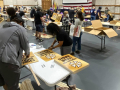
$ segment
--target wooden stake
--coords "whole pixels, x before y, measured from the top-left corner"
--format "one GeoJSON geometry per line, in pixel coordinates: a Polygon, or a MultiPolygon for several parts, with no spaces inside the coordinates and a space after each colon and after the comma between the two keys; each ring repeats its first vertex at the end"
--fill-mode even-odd
{"type": "Polygon", "coordinates": [[[33,68],[29,65],[31,64],[28,64],[29,68],[31,71],[39,87],[40,85],[40,83],[37,77],[32,69],[33,68]]]}

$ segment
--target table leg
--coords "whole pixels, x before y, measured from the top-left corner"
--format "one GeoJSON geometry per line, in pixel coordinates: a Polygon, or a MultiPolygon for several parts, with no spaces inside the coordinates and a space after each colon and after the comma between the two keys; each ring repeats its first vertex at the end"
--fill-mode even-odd
{"type": "Polygon", "coordinates": [[[57,86],[55,84],[55,90],[57,90],[57,86]]]}
{"type": "Polygon", "coordinates": [[[103,36],[101,36],[101,52],[103,49],[103,36]]]}
{"type": "Polygon", "coordinates": [[[64,80],[62,81],[65,81],[67,85],[69,88],[69,90],[73,90],[72,89],[69,85],[68,80],[69,82],[70,75],[64,80]]]}
{"type": "Polygon", "coordinates": [[[106,48],[105,45],[105,35],[104,38],[104,48],[106,48]]]}

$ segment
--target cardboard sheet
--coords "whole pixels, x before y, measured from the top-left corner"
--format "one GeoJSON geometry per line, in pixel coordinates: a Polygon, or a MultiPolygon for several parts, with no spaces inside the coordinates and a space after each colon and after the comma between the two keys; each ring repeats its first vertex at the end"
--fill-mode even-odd
{"type": "Polygon", "coordinates": [[[110,21],[110,24],[114,24],[114,25],[118,22],[120,21],[118,20],[117,20],[110,21]]]}
{"type": "Polygon", "coordinates": [[[116,26],[120,26],[120,22],[118,22],[114,25],[116,26]]]}
{"type": "Polygon", "coordinates": [[[30,53],[30,57],[26,59],[26,57],[23,57],[22,60],[22,65],[25,65],[33,63],[38,62],[38,60],[35,55],[31,52],[30,53]]]}
{"type": "Polygon", "coordinates": [[[106,29],[108,30],[103,30],[109,38],[114,37],[119,35],[112,29],[106,29]]]}
{"type": "Polygon", "coordinates": [[[90,22],[92,22],[92,26],[95,30],[96,29],[103,27],[101,21],[99,20],[94,20],[90,22]]]}
{"type": "Polygon", "coordinates": [[[97,30],[90,30],[92,31],[88,32],[90,34],[97,35],[101,33],[101,31],[97,30]]]}
{"type": "Polygon", "coordinates": [[[60,57],[62,56],[56,53],[51,50],[45,49],[47,50],[40,51],[35,53],[35,55],[36,55],[42,59],[47,62],[48,61],[59,58],[60,57]]]}
{"type": "Polygon", "coordinates": [[[80,71],[89,66],[89,63],[88,63],[73,56],[69,54],[67,55],[65,55],[57,59],[55,59],[56,64],[57,63],[68,70],[74,74],[80,71]]]}

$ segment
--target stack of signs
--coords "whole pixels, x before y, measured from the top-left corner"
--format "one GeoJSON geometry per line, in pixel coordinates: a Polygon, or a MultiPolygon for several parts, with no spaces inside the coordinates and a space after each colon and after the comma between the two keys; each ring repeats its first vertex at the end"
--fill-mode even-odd
{"type": "Polygon", "coordinates": [[[22,61],[22,65],[27,65],[33,63],[38,62],[38,60],[35,55],[31,52],[30,53],[30,57],[29,58],[23,57],[22,61]]]}
{"type": "Polygon", "coordinates": [[[89,63],[88,63],[73,56],[69,54],[67,55],[65,55],[57,59],[55,59],[56,64],[57,63],[68,70],[74,74],[84,69],[89,66],[89,63]]]}
{"type": "Polygon", "coordinates": [[[45,49],[47,50],[40,51],[35,53],[35,55],[36,55],[42,59],[47,62],[48,61],[59,58],[60,57],[62,56],[56,53],[51,50],[45,49]]]}
{"type": "Polygon", "coordinates": [[[119,35],[111,28],[107,28],[102,26],[102,24],[100,20],[93,20],[95,21],[90,21],[92,22],[92,26],[85,27],[84,31],[90,33],[88,34],[99,35],[104,35],[110,37],[108,38],[114,37],[119,35]]]}
{"type": "Polygon", "coordinates": [[[62,14],[58,14],[56,18],[55,22],[60,22],[62,17],[62,14]]]}
{"type": "Polygon", "coordinates": [[[57,15],[58,17],[57,13],[53,13],[52,17],[51,18],[52,20],[56,20],[57,15]]]}

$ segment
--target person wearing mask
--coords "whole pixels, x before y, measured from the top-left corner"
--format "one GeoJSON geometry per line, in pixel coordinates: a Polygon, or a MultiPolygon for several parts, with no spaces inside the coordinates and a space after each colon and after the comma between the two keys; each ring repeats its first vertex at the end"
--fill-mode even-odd
{"type": "Polygon", "coordinates": [[[103,8],[99,7],[96,14],[96,19],[98,19],[96,20],[101,19],[101,9],[103,8]]]}
{"type": "Polygon", "coordinates": [[[64,11],[64,15],[62,19],[62,23],[63,27],[62,25],[63,29],[64,31],[65,29],[65,31],[69,36],[70,29],[69,25],[71,25],[69,16],[68,11],[64,11]]]}
{"type": "Polygon", "coordinates": [[[18,18],[15,18],[11,21],[13,22],[8,22],[3,25],[0,29],[0,86],[3,86],[5,90],[21,90],[18,87],[20,75],[20,68],[22,65],[22,61],[23,49],[25,52],[25,54],[27,58],[28,58],[30,54],[29,43],[27,37],[27,33],[25,28],[21,26],[23,22],[22,21],[22,20],[18,18]]]}
{"type": "Polygon", "coordinates": [[[108,7],[105,8],[105,12],[104,12],[106,17],[108,18],[105,18],[104,22],[107,22],[109,18],[108,12],[110,11],[108,8],[108,7]]]}
{"type": "Polygon", "coordinates": [[[73,25],[74,23],[74,18],[75,12],[73,7],[72,6],[70,11],[69,9],[69,13],[70,21],[73,25]]]}
{"type": "Polygon", "coordinates": [[[37,7],[35,7],[31,10],[30,15],[31,16],[29,17],[34,18],[35,12],[35,8],[37,7]]]}
{"type": "Polygon", "coordinates": [[[85,10],[82,4],[81,6],[81,11],[83,14],[84,17],[85,15],[85,10]]]}
{"type": "Polygon", "coordinates": [[[95,9],[95,5],[93,5],[91,11],[90,9],[91,16],[91,20],[95,20],[96,18],[95,13],[96,13],[95,9]]]}
{"type": "Polygon", "coordinates": [[[42,17],[42,12],[40,12],[41,8],[39,7],[37,7],[37,10],[35,14],[34,21],[35,19],[36,32],[36,39],[39,39],[41,43],[42,42],[44,41],[41,39],[41,33],[43,30],[42,22],[44,22],[43,15],[42,17]]]}
{"type": "Polygon", "coordinates": [[[73,44],[72,51],[71,55],[74,55],[75,51],[77,52],[76,53],[80,53],[81,47],[81,43],[82,31],[82,27],[84,18],[82,12],[80,11],[78,11],[76,16],[77,18],[75,21],[75,25],[73,37],[73,44]],[[79,29],[80,34],[79,37],[76,37],[76,33],[78,32],[78,27],[80,27],[80,31],[79,29]],[[78,47],[77,48],[78,50],[77,51],[75,49],[76,43],[77,41],[78,47]]]}
{"type": "Polygon", "coordinates": [[[56,48],[60,47],[61,56],[62,55],[70,54],[71,50],[72,42],[72,40],[67,33],[63,30],[61,30],[61,29],[57,24],[51,23],[47,26],[47,28],[48,32],[53,35],[56,35],[56,38],[52,44],[48,49],[52,50],[56,48]],[[55,45],[54,47],[54,45],[57,41],[58,43],[58,45],[55,45]]]}
{"type": "Polygon", "coordinates": [[[10,19],[11,22],[14,18],[18,17],[16,18],[21,18],[22,19],[20,15],[17,13],[16,14],[16,10],[12,7],[8,7],[10,8],[6,8],[8,9],[6,10],[8,15],[9,15],[10,19]]]}
{"type": "Polygon", "coordinates": [[[20,8],[20,11],[23,11],[24,10],[22,5],[20,8]]]}

